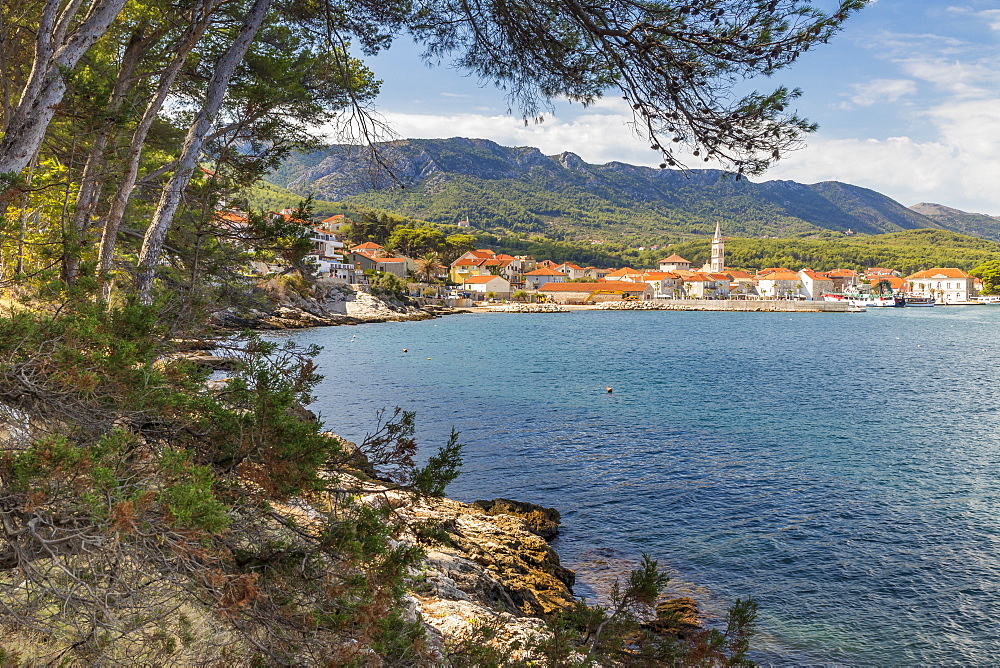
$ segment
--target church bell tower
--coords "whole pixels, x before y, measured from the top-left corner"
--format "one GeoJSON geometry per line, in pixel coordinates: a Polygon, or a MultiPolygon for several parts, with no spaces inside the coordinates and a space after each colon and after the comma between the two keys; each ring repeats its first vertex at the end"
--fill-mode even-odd
{"type": "Polygon", "coordinates": [[[712,243],[711,254],[711,259],[709,264],[711,272],[718,273],[724,271],[724,242],[721,233],[721,223],[717,221],[715,233],[712,243]]]}

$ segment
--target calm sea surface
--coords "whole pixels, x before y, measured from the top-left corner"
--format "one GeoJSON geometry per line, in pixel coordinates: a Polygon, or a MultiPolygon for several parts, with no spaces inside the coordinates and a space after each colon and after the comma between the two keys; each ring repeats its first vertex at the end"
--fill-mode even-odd
{"type": "Polygon", "coordinates": [[[314,406],[331,430],[357,441],[373,426],[377,408],[398,406],[417,412],[419,438],[429,451],[444,443],[453,425],[466,443],[464,474],[448,489],[451,496],[467,501],[504,496],[556,507],[563,513],[563,531],[555,545],[565,564],[585,573],[576,593],[594,597],[601,563],[626,563],[647,552],[672,573],[675,592],[697,596],[709,614],[722,615],[735,597],[755,596],[761,608],[756,660],[780,664],[993,664],[1000,655],[1000,349],[1000,307],[938,307],[930,309],[873,309],[861,314],[602,312],[462,315],[430,321],[327,328],[291,333],[297,341],[325,346],[318,360],[325,378],[314,406]]]}

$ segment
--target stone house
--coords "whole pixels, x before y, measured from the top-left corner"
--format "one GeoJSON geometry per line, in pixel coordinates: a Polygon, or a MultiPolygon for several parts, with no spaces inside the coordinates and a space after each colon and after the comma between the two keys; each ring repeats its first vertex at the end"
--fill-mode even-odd
{"type": "Polygon", "coordinates": [[[799,293],[805,295],[806,299],[816,301],[823,301],[822,294],[828,292],[834,292],[834,281],[826,275],[809,269],[802,269],[798,274],[802,287],[799,293]]]}
{"type": "Polygon", "coordinates": [[[685,270],[690,270],[691,266],[691,262],[676,254],[670,256],[659,261],[659,270],[665,272],[672,272],[678,269],[685,270]]]}
{"type": "Polygon", "coordinates": [[[765,299],[793,299],[805,296],[802,281],[798,273],[782,268],[772,268],[758,273],[757,289],[761,297],[765,299]]]}
{"type": "Polygon", "coordinates": [[[692,299],[728,299],[730,282],[728,275],[723,273],[692,272],[682,278],[685,297],[692,299]]]}
{"type": "Polygon", "coordinates": [[[683,295],[683,281],[678,274],[671,272],[647,271],[642,275],[642,281],[650,285],[654,288],[654,298],[665,299],[676,299],[683,295]]]}

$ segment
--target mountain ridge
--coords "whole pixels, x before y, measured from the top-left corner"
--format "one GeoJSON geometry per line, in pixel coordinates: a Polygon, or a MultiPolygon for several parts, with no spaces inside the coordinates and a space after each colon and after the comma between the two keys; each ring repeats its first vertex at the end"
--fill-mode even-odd
{"type": "Polygon", "coordinates": [[[404,139],[379,145],[379,158],[388,171],[360,147],[336,146],[316,153],[293,156],[266,180],[295,192],[380,209],[433,222],[452,224],[467,218],[481,231],[538,234],[564,239],[693,238],[711,234],[718,220],[728,236],[781,237],[887,233],[926,228],[955,231],[1000,241],[1000,219],[978,214],[945,215],[938,209],[909,208],[876,191],[837,181],[804,184],[786,179],[755,183],[720,170],[663,170],[614,161],[599,165],[589,164],[570,150],[548,157],[535,147],[506,147],[485,139],[404,139]]]}

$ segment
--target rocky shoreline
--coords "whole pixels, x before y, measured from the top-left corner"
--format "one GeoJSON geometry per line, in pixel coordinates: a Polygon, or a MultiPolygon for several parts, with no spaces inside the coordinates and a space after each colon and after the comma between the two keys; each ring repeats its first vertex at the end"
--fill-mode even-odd
{"type": "Polygon", "coordinates": [[[567,312],[570,310],[557,304],[541,303],[534,304],[530,303],[514,303],[499,306],[487,307],[486,311],[496,313],[556,313],[567,312]]]}
{"type": "MultiPolygon", "coordinates": [[[[411,585],[407,600],[411,619],[423,622],[432,653],[443,659],[448,647],[455,647],[475,636],[479,628],[489,626],[492,636],[488,644],[505,649],[515,661],[529,662],[541,659],[532,649],[551,636],[552,630],[545,620],[578,604],[573,589],[577,575],[563,565],[548,541],[557,534],[560,521],[558,510],[504,498],[467,504],[446,498],[429,498],[389,491],[382,497],[409,526],[434,525],[439,531],[439,540],[423,541],[413,532],[402,537],[405,541],[423,544],[426,555],[420,567],[411,571],[411,585]]],[[[659,601],[643,628],[682,640],[703,630],[696,602],[685,597],[659,601]]],[[[619,575],[627,579],[628,571],[619,575]]]]}
{"type": "Polygon", "coordinates": [[[421,306],[410,305],[394,299],[380,298],[366,292],[356,291],[346,286],[316,286],[317,296],[306,296],[294,291],[269,291],[273,303],[255,308],[243,308],[231,307],[212,313],[211,323],[220,329],[235,330],[277,330],[298,329],[325,326],[352,325],[398,321],[425,320],[448,315],[469,312],[464,309],[433,305],[421,306]]]}

